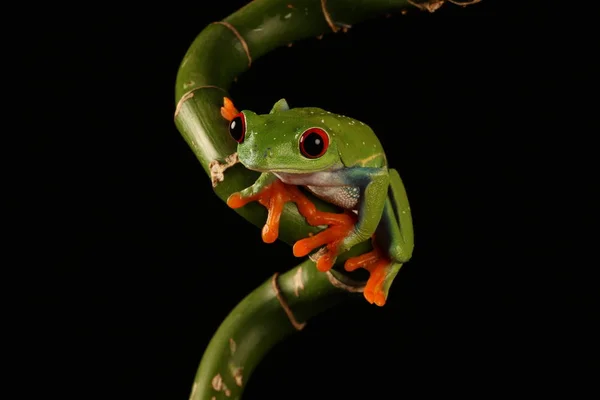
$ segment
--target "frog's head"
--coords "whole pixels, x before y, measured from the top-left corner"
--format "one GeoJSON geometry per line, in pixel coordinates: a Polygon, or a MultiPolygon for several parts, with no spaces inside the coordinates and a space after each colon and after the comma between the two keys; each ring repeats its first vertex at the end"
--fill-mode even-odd
{"type": "Polygon", "coordinates": [[[311,116],[300,109],[289,109],[285,99],[281,99],[274,106],[270,113],[265,115],[259,115],[251,111],[245,110],[241,112],[230,121],[229,130],[231,135],[238,143],[237,151],[240,162],[249,169],[266,172],[306,173],[326,170],[341,164],[335,140],[332,140],[330,131],[323,120],[311,116]]]}

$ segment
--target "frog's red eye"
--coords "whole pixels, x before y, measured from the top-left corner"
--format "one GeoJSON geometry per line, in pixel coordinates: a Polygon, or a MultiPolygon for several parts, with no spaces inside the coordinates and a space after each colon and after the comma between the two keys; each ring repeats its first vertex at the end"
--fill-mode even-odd
{"type": "Polygon", "coordinates": [[[300,150],[303,155],[308,158],[313,159],[321,157],[326,151],[329,145],[329,136],[323,129],[314,127],[307,130],[301,135],[299,143],[300,150]]]}
{"type": "Polygon", "coordinates": [[[243,113],[239,113],[232,119],[229,125],[229,132],[233,139],[240,143],[244,141],[246,130],[246,122],[243,113]]]}

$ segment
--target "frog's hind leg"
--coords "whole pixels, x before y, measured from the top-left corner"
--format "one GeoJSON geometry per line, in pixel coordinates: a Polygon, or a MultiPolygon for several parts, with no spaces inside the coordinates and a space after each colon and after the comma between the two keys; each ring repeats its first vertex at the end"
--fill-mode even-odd
{"type": "Polygon", "coordinates": [[[401,268],[402,264],[389,256],[383,249],[374,235],[372,241],[373,250],[359,256],[350,258],[345,262],[344,267],[349,272],[362,268],[368,271],[370,275],[363,292],[365,299],[372,304],[374,303],[379,306],[383,306],[386,302],[388,295],[389,289],[393,280],[401,268]]]}
{"type": "Polygon", "coordinates": [[[372,239],[373,251],[348,259],[344,266],[347,271],[353,271],[359,268],[363,268],[370,272],[370,276],[365,287],[364,295],[368,302],[383,306],[386,302],[391,284],[402,266],[411,257],[414,245],[412,219],[405,190],[399,175],[396,170],[390,169],[390,185],[380,224],[372,239]]]}
{"type": "Polygon", "coordinates": [[[385,229],[389,234],[389,251],[392,258],[400,262],[405,263],[411,258],[414,246],[414,237],[412,217],[409,203],[405,188],[398,172],[394,169],[389,169],[390,183],[388,191],[388,197],[382,218],[382,222],[386,225],[385,229]]]}

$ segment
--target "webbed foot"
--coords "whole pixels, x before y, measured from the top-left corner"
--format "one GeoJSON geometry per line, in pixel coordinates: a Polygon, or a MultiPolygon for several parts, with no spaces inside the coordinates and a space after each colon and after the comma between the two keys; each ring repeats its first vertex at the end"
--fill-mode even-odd
{"type": "Polygon", "coordinates": [[[295,243],[293,247],[293,254],[297,257],[303,257],[318,248],[324,246],[324,251],[320,253],[316,262],[317,268],[323,272],[328,271],[334,264],[339,251],[339,247],[341,243],[353,229],[357,218],[352,212],[336,213],[332,213],[319,211],[311,201],[305,196],[300,191],[296,186],[291,191],[293,199],[297,206],[300,214],[305,217],[308,223],[313,226],[328,225],[328,228],[312,236],[300,240],[295,243]]]}
{"type": "Polygon", "coordinates": [[[265,224],[262,230],[262,238],[265,243],[272,243],[278,238],[280,217],[284,207],[285,203],[291,200],[290,188],[291,189],[296,187],[285,184],[279,180],[276,180],[258,193],[248,196],[243,196],[241,192],[233,193],[227,200],[227,205],[232,208],[239,208],[253,201],[257,201],[262,205],[267,208],[268,216],[265,224]]]}
{"type": "Polygon", "coordinates": [[[389,288],[393,279],[402,265],[393,261],[385,255],[377,245],[373,236],[372,240],[373,250],[362,255],[350,258],[346,261],[344,266],[345,270],[350,272],[362,267],[369,272],[370,276],[365,286],[363,294],[367,301],[372,304],[374,303],[379,306],[383,306],[386,302],[389,288]]]}

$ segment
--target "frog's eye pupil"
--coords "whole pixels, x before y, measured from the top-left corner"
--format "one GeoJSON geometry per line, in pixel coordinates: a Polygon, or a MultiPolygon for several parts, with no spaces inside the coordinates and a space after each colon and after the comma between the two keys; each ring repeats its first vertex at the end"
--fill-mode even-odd
{"type": "Polygon", "coordinates": [[[306,157],[312,159],[318,158],[322,156],[327,150],[329,143],[329,136],[323,129],[319,128],[310,128],[301,135],[299,145],[301,153],[306,157]]]}
{"type": "Polygon", "coordinates": [[[229,132],[233,139],[240,143],[244,142],[246,128],[245,123],[244,115],[240,113],[232,119],[229,125],[229,132]]]}

